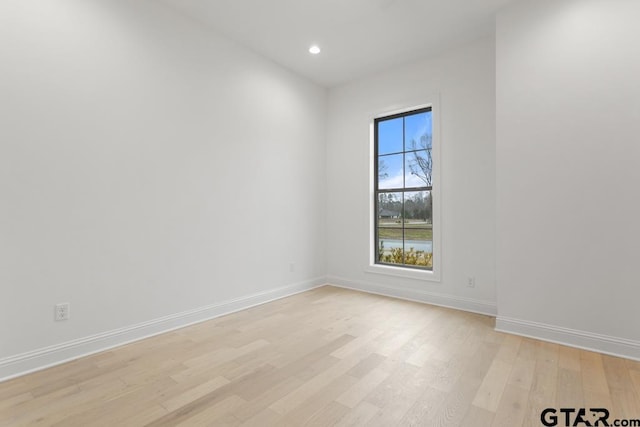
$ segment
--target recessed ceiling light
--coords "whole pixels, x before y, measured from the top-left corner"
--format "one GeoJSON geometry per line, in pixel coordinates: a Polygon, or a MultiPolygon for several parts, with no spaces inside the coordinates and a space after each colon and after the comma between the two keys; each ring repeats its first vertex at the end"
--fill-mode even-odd
{"type": "Polygon", "coordinates": [[[312,45],[309,49],[309,51],[310,53],[315,55],[320,53],[321,49],[316,45],[312,45]]]}

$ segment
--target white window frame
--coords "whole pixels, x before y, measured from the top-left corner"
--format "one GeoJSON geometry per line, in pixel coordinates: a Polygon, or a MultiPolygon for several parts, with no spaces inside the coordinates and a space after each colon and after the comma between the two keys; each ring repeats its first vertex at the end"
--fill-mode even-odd
{"type": "Polygon", "coordinates": [[[441,199],[441,186],[440,171],[441,167],[440,120],[439,96],[430,97],[430,102],[412,105],[375,114],[370,117],[369,194],[369,218],[370,222],[369,231],[370,240],[369,249],[369,263],[364,272],[418,280],[422,281],[441,282],[441,258],[442,254],[441,237],[441,230],[442,226],[440,213],[441,199]],[[432,116],[432,157],[433,161],[432,180],[432,190],[431,195],[432,199],[433,237],[433,267],[431,271],[407,267],[376,264],[375,255],[377,248],[375,237],[376,214],[375,209],[375,168],[377,164],[375,157],[375,151],[374,124],[376,119],[393,115],[400,114],[429,107],[431,108],[432,116]]]}

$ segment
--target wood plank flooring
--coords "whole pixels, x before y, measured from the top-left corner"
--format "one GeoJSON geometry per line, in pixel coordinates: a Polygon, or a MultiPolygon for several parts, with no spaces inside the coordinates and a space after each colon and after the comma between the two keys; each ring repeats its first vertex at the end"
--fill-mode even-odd
{"type": "Polygon", "coordinates": [[[0,426],[304,426],[541,426],[540,413],[546,407],[600,407],[610,409],[612,419],[640,419],[640,363],[493,331],[494,320],[490,317],[336,288],[327,286],[91,356],[0,384],[0,426]]]}

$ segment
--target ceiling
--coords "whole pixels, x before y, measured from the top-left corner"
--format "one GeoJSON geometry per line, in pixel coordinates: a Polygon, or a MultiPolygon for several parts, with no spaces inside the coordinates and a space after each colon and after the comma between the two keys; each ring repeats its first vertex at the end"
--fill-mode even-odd
{"type": "Polygon", "coordinates": [[[425,58],[493,32],[495,15],[498,10],[516,0],[265,0],[161,0],[184,14],[203,22],[225,36],[326,87],[330,87],[401,64],[425,58]],[[308,53],[308,47],[317,43],[323,51],[315,56],[308,53]]]}

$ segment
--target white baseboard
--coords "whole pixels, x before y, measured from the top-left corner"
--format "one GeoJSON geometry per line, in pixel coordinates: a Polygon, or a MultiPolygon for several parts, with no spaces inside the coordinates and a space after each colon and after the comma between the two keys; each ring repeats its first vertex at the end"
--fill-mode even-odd
{"type": "Polygon", "coordinates": [[[313,279],[231,300],[221,302],[122,328],[98,334],[0,359],[0,382],[96,353],[153,336],[262,304],[316,288],[324,285],[326,280],[324,276],[313,279]]]}
{"type": "MultiPolygon", "coordinates": [[[[329,276],[328,278],[320,277],[267,291],[218,303],[126,327],[0,359],[0,382],[133,342],[262,304],[329,284],[333,286],[356,290],[493,316],[496,316],[496,303],[427,292],[413,289],[392,287],[376,284],[355,281],[329,276]]],[[[533,322],[499,316],[496,320],[496,330],[503,332],[636,360],[640,360],[640,342],[533,322]]]]}
{"type": "Polygon", "coordinates": [[[496,331],[508,333],[569,346],[635,360],[640,360],[640,342],[626,339],[582,331],[535,322],[499,316],[496,319],[496,331]]]}
{"type": "Polygon", "coordinates": [[[333,286],[356,290],[418,302],[445,307],[492,316],[495,316],[497,312],[496,304],[493,302],[477,300],[455,296],[435,293],[414,289],[387,286],[378,284],[356,281],[333,276],[327,276],[328,284],[333,286]]]}

